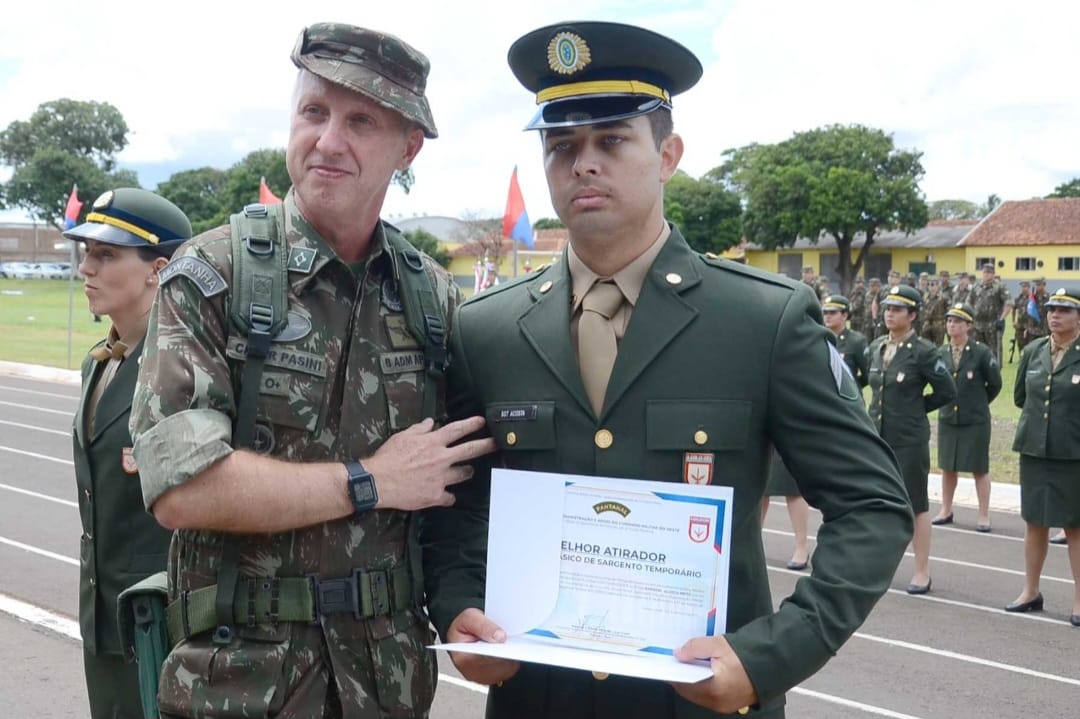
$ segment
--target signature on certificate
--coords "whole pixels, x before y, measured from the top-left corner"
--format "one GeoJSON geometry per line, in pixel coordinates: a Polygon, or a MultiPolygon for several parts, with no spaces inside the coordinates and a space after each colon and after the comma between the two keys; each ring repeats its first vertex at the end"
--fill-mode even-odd
{"type": "Polygon", "coordinates": [[[573,629],[577,631],[588,632],[598,632],[604,628],[608,612],[606,609],[602,614],[588,614],[583,616],[573,625],[573,629]]]}

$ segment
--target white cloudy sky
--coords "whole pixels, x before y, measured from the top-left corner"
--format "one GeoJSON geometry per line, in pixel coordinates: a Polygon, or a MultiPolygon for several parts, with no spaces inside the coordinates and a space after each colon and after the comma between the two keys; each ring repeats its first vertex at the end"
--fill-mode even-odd
{"type": "Polygon", "coordinates": [[[535,135],[519,130],[533,112],[533,98],[515,81],[504,60],[511,41],[535,27],[564,20],[605,19],[642,24],[677,39],[698,54],[706,69],[701,84],[675,99],[675,126],[687,142],[682,168],[696,177],[717,165],[725,148],[784,140],[794,132],[832,123],[864,123],[894,134],[898,146],[921,149],[926,173],[922,186],[928,199],[961,198],[981,202],[992,192],[1010,200],[1045,195],[1056,185],[1080,174],[1080,83],[1076,79],[1080,6],[1060,0],[1018,2],[938,0],[879,1],[807,0],[546,0],[542,2],[459,0],[391,2],[324,0],[264,3],[193,0],[169,4],[127,0],[99,3],[66,0],[8,3],[0,29],[0,129],[15,119],[27,119],[40,103],[63,97],[110,102],[119,108],[131,128],[130,144],[120,156],[121,165],[136,170],[143,185],[151,189],[175,171],[210,165],[225,169],[253,149],[285,146],[289,95],[296,72],[288,57],[301,26],[331,19],[380,29],[402,36],[432,59],[429,94],[441,138],[427,143],[415,165],[417,183],[410,196],[392,188],[384,210],[388,217],[434,214],[461,216],[501,216],[512,168],[516,165],[531,219],[552,215],[535,135]]]}

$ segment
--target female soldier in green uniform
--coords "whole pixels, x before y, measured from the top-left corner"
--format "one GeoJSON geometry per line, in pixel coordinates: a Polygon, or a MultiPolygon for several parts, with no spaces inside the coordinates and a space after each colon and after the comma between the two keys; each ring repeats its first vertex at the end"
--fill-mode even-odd
{"type": "Polygon", "coordinates": [[[876,339],[870,347],[870,385],[872,392],[869,413],[879,432],[895,453],[915,516],[914,550],[915,566],[913,577],[907,588],[909,594],[923,594],[929,591],[931,583],[928,567],[931,529],[927,488],[930,429],[926,414],[953,401],[956,396],[956,387],[934,345],[916,335],[913,325],[921,305],[921,296],[916,288],[905,285],[891,287],[882,303],[887,334],[876,339]],[[923,395],[927,384],[931,386],[931,394],[923,395]]]}
{"type": "Polygon", "coordinates": [[[85,674],[92,719],[142,717],[136,665],[125,663],[118,635],[116,598],[120,591],[164,567],[171,534],[144,511],[139,474],[133,457],[128,422],[149,313],[158,285],[158,273],[178,246],[192,235],[188,218],[174,204],[146,190],[125,188],[104,193],[95,201],[84,223],[64,233],[67,238],[85,243],[87,252],[79,267],[90,310],[97,315],[108,315],[112,323],[109,335],[92,349],[82,365],[82,396],[73,424],[74,459],[82,528],[80,567],[80,624],[83,641],[85,674]]]}
{"type": "Polygon", "coordinates": [[[1005,608],[1009,612],[1042,611],[1044,602],[1039,583],[1048,548],[1049,526],[1062,526],[1066,536],[1074,586],[1074,599],[1070,621],[1073,626],[1080,626],[1080,418],[1080,287],[1058,289],[1046,302],[1050,336],[1035,340],[1026,347],[1019,362],[1014,393],[1015,404],[1022,409],[1013,447],[1020,455],[1021,513],[1026,523],[1025,540],[1025,586],[1019,597],[1005,608]]]}
{"type": "Polygon", "coordinates": [[[989,447],[991,432],[989,405],[1000,392],[1002,385],[1000,368],[989,347],[968,337],[974,318],[974,311],[968,304],[956,303],[946,313],[946,332],[950,341],[938,350],[957,386],[957,400],[940,408],[938,419],[938,462],[942,472],[942,507],[931,523],[935,525],[951,524],[953,520],[952,504],[959,472],[971,472],[974,478],[979,508],[976,529],[981,532],[990,532],[989,505],[990,484],[989,469],[989,447]]]}

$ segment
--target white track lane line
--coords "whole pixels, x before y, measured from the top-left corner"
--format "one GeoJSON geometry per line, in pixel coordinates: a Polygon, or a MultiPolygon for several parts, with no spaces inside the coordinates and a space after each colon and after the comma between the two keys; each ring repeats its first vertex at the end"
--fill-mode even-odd
{"type": "Polygon", "coordinates": [[[48,456],[36,453],[0,445],[0,451],[4,451],[34,458],[67,465],[68,466],[73,466],[73,461],[48,456]]]}
{"type": "Polygon", "coordinates": [[[61,504],[75,508],[79,507],[76,502],[59,498],[12,486],[0,483],[0,490],[4,490],[26,495],[36,498],[61,504]]]}
{"type": "Polygon", "coordinates": [[[62,555],[14,540],[0,536],[0,544],[6,545],[28,552],[52,559],[78,567],[80,564],[79,560],[62,555]]]}
{"type": "Polygon", "coordinates": [[[70,417],[74,416],[74,410],[57,410],[44,408],[33,405],[22,404],[12,402],[0,401],[0,405],[4,406],[8,406],[20,409],[47,413],[52,414],[62,415],[70,417]]]}
{"type": "Polygon", "coordinates": [[[71,430],[63,431],[32,425],[30,425],[14,422],[4,420],[0,420],[0,425],[7,425],[20,428],[68,437],[71,437],[71,430]]]}
{"type": "Polygon", "coordinates": [[[63,394],[39,391],[40,390],[32,390],[14,386],[0,384],[0,390],[12,391],[41,396],[64,399],[77,402],[80,396],[71,394],[63,394]]]}

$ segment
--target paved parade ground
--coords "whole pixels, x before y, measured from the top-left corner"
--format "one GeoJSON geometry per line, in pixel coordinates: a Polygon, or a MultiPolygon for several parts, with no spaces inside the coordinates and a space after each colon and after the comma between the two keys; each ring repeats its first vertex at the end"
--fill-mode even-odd
{"type": "MultiPolygon", "coordinates": [[[[794,719],[839,719],[863,717],[979,719],[1031,716],[1046,719],[1076,719],[1080,714],[1080,630],[1068,624],[1073,589],[1064,546],[1051,546],[1042,585],[1047,611],[1025,615],[1007,614],[1001,608],[1020,593],[1023,575],[1023,523],[1018,514],[1016,486],[994,485],[993,533],[976,534],[971,481],[961,481],[955,525],[934,528],[931,567],[934,589],[926,596],[908,596],[904,590],[912,570],[909,551],[886,595],[866,623],[824,670],[788,694],[788,716],[794,719]]],[[[0,713],[9,717],[85,717],[87,713],[77,621],[78,553],[80,530],[71,457],[70,423],[78,401],[77,376],[63,371],[29,373],[0,362],[0,713]]],[[[768,515],[764,538],[774,602],[782,600],[805,573],[785,569],[793,541],[784,507],[776,506],[768,515]]],[[[464,682],[445,660],[432,716],[436,719],[461,719],[483,716],[484,688],[464,682]]],[[[811,513],[811,539],[820,518],[811,513]]],[[[931,479],[931,498],[937,488],[931,479]]]]}

